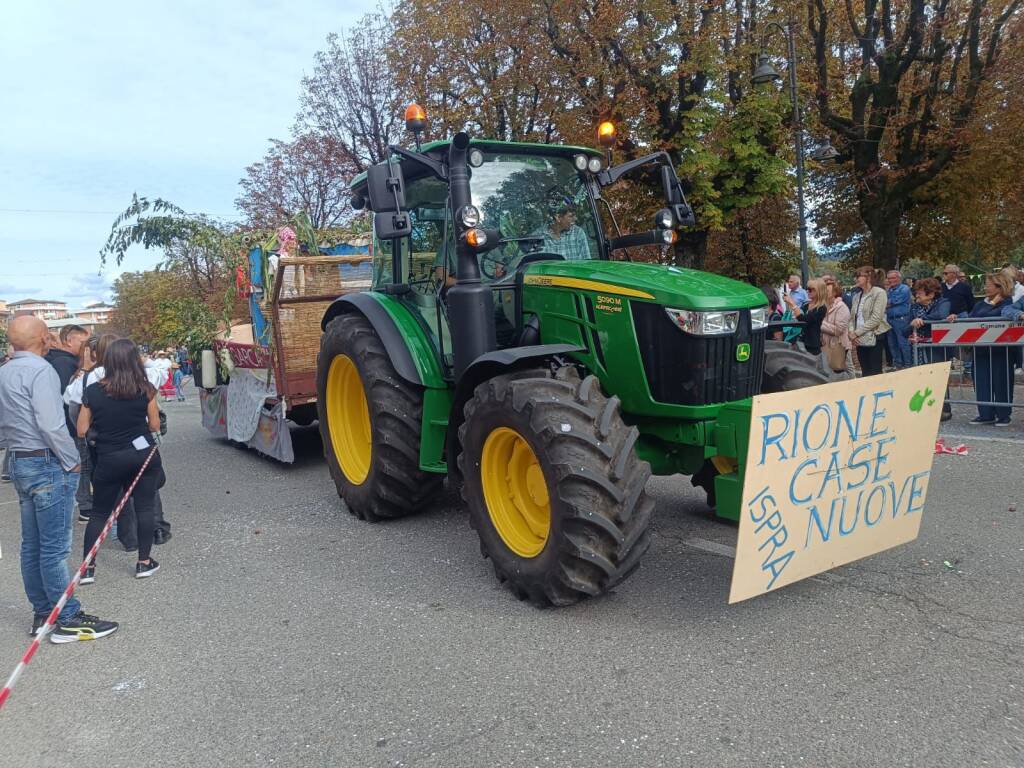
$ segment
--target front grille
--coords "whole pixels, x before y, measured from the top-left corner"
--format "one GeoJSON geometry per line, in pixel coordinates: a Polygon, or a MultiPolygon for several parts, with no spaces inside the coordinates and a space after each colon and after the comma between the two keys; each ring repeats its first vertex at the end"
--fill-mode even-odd
{"type": "Polygon", "coordinates": [[[740,310],[738,330],[732,335],[707,337],[693,336],[682,331],[670,319],[662,306],[650,303],[632,302],[632,313],[641,357],[650,392],[654,400],[663,403],[695,406],[739,400],[759,393],[763,371],[765,330],[751,331],[749,311],[740,310]],[[744,363],[736,360],[737,346],[743,343],[750,344],[750,356],[744,363]]]}

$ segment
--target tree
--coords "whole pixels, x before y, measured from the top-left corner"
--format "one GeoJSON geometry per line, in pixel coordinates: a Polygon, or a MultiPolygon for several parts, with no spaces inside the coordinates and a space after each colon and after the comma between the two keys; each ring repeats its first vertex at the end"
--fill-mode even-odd
{"type": "Polygon", "coordinates": [[[258,228],[273,228],[285,224],[298,212],[305,211],[314,229],[334,227],[352,216],[347,182],[355,173],[356,168],[335,137],[307,131],[288,142],[272,139],[270,149],[262,160],[247,167],[245,177],[240,180],[241,193],[234,203],[246,216],[248,225],[258,228]]]}
{"type": "Polygon", "coordinates": [[[202,349],[211,347],[217,331],[217,319],[208,306],[199,299],[193,296],[164,299],[156,305],[150,330],[150,342],[159,347],[185,345],[194,354],[202,349]]]}
{"type": "Polygon", "coordinates": [[[388,145],[398,141],[403,127],[401,102],[393,66],[394,54],[391,44],[391,26],[388,18],[380,14],[369,14],[355,27],[341,35],[332,34],[327,37],[327,49],[317,53],[313,74],[303,78],[300,99],[302,110],[297,118],[299,134],[310,132],[335,140],[332,151],[345,160],[346,168],[359,172],[386,159],[388,145]]]}
{"type": "Polygon", "coordinates": [[[540,25],[540,3],[514,2],[495,14],[492,6],[479,0],[418,0],[397,6],[392,18],[397,59],[396,71],[401,91],[427,109],[433,136],[441,136],[468,128],[478,135],[506,141],[550,141],[555,134],[554,115],[572,106],[571,89],[555,79],[546,42],[541,36],[522,32],[540,25]],[[472,24],[451,24],[453,13],[474,19],[472,24]]]}
{"type": "Polygon", "coordinates": [[[1021,0],[907,0],[898,4],[883,0],[847,0],[843,6],[823,0],[808,0],[808,26],[813,44],[817,113],[822,124],[835,134],[837,147],[851,162],[852,193],[861,221],[869,233],[873,264],[892,268],[899,260],[901,229],[908,213],[928,199],[918,195],[927,186],[955,168],[970,152],[970,128],[973,119],[1000,95],[994,75],[1010,29],[1019,25],[1021,0]]]}
{"type": "Polygon", "coordinates": [[[134,245],[162,249],[164,256],[161,266],[165,271],[172,271],[183,277],[200,296],[207,296],[221,289],[239,260],[239,242],[228,228],[200,214],[188,214],[171,202],[160,199],[153,200],[133,194],[131,204],[115,220],[107,240],[100,252],[101,265],[112,255],[117,265],[121,264],[129,248],[134,245]]]}
{"type": "MultiPolygon", "coordinates": [[[[694,0],[556,0],[508,0],[497,14],[481,0],[410,0],[395,15],[395,41],[401,52],[397,65],[399,83],[406,83],[428,106],[436,134],[472,126],[486,137],[593,145],[598,121],[611,117],[620,127],[618,159],[627,159],[658,149],[667,150],[690,185],[689,193],[699,215],[697,228],[684,238],[688,251],[675,256],[701,264],[710,232],[730,227],[737,212],[768,199],[784,200],[790,187],[785,156],[785,107],[777,94],[747,89],[761,2],[711,3],[694,0]],[[473,18],[473,24],[450,24],[452,18],[473,18]]],[[[639,210],[633,188],[610,199],[618,214],[648,217],[653,211],[639,210]]]]}
{"type": "Polygon", "coordinates": [[[141,343],[153,343],[156,339],[156,320],[158,308],[170,302],[184,298],[189,294],[189,287],[179,274],[158,269],[149,271],[125,273],[116,279],[113,285],[113,310],[109,324],[112,329],[141,343]]]}

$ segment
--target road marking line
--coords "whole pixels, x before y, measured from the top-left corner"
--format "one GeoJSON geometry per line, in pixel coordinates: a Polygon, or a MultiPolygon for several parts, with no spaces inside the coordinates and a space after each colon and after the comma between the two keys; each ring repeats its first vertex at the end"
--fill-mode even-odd
{"type": "Polygon", "coordinates": [[[736,553],[736,547],[713,541],[700,538],[691,538],[682,542],[686,545],[696,549],[723,557],[735,559],[736,553]]]}
{"type": "MultiPolygon", "coordinates": [[[[689,538],[682,543],[685,545],[715,555],[731,559],[735,559],[736,553],[736,548],[732,546],[709,540],[700,538],[689,538]]],[[[832,584],[842,583],[846,578],[830,572],[825,572],[809,577],[810,579],[821,583],[832,584]]]]}
{"type": "Polygon", "coordinates": [[[15,500],[0,502],[0,506],[18,503],[19,499],[13,499],[15,500]]]}

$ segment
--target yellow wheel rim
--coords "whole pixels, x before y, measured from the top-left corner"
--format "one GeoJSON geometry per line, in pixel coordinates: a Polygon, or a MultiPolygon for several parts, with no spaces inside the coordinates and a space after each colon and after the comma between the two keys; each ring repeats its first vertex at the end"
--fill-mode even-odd
{"type": "Polygon", "coordinates": [[[354,362],[347,355],[339,355],[333,359],[328,372],[326,388],[326,410],[329,432],[334,454],[346,478],[354,485],[361,485],[368,476],[372,457],[371,430],[368,406],[362,382],[354,362]]]}
{"type": "Polygon", "coordinates": [[[515,554],[527,558],[535,557],[543,550],[548,539],[551,518],[549,494],[543,471],[533,450],[524,438],[512,428],[500,427],[491,432],[484,443],[480,467],[484,497],[490,519],[503,541],[515,554]]]}

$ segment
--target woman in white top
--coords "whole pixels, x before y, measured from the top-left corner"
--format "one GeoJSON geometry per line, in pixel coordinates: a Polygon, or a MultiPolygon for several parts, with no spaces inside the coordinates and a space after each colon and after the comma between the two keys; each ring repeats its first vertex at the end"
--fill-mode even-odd
{"type": "Polygon", "coordinates": [[[861,292],[854,300],[851,310],[851,320],[849,332],[850,340],[856,348],[863,376],[882,374],[884,334],[890,330],[885,314],[888,297],[886,292],[878,283],[878,273],[884,280],[885,273],[868,266],[857,268],[856,275],[857,286],[861,288],[861,292]]]}

